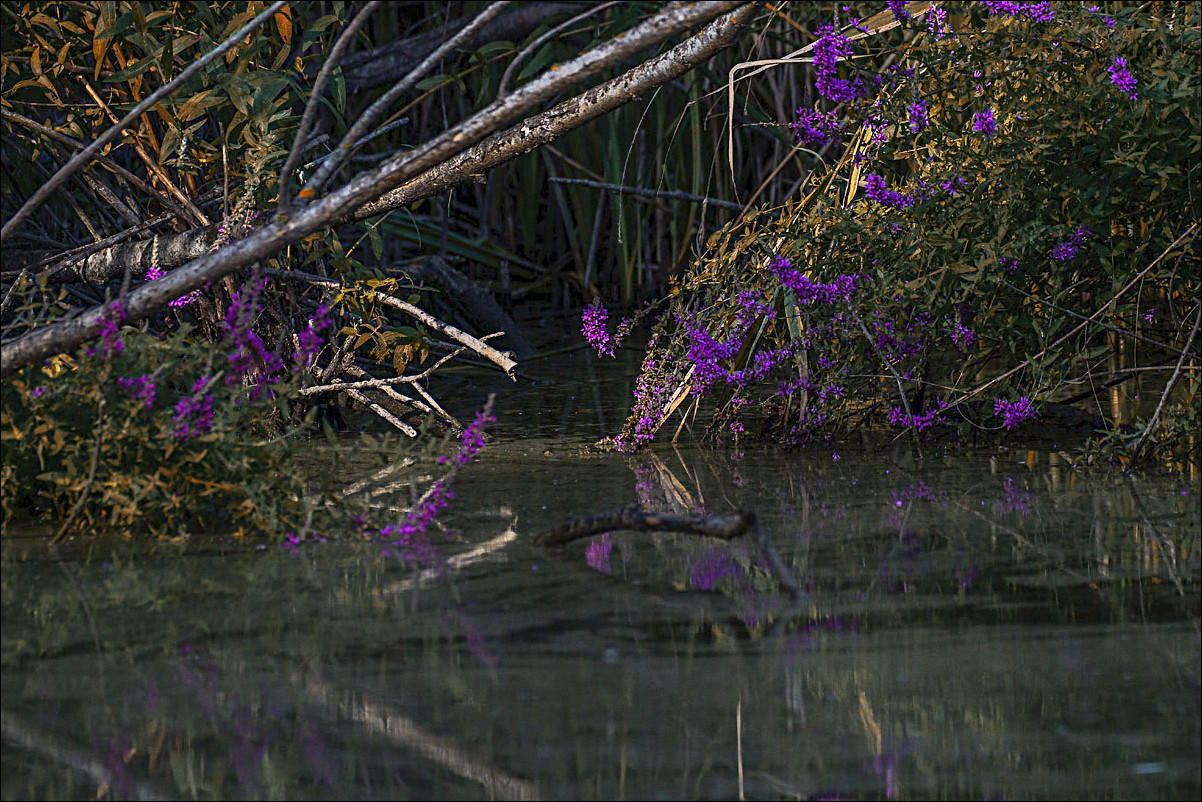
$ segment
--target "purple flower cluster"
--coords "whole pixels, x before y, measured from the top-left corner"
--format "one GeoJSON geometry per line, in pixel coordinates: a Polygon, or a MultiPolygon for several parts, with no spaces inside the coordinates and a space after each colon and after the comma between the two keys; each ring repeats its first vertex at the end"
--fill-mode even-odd
{"type": "Polygon", "coordinates": [[[153,407],[156,395],[156,386],[151,376],[146,373],[136,378],[121,377],[117,379],[118,384],[129,393],[133,399],[142,401],[144,408],[149,409],[153,407]]]}
{"type": "Polygon", "coordinates": [[[1067,241],[1059,243],[1051,249],[1050,256],[1054,259],[1063,263],[1067,262],[1076,256],[1084,245],[1092,237],[1092,232],[1087,228],[1083,226],[1077,229],[1067,241]]]}
{"type": "Polygon", "coordinates": [[[790,126],[797,141],[802,144],[821,148],[829,143],[838,144],[841,137],[842,130],[834,111],[820,112],[814,109],[807,109],[803,107],[796,110],[797,118],[790,126]]]}
{"type": "Polygon", "coordinates": [[[872,174],[865,179],[865,195],[870,199],[882,205],[899,209],[907,208],[913,204],[914,200],[911,196],[897,191],[888,189],[886,180],[883,176],[872,174]]]}
{"type": "Polygon", "coordinates": [[[1025,421],[1036,416],[1036,410],[1028,397],[1021,397],[1016,401],[1012,402],[1001,399],[995,400],[995,414],[1003,418],[1003,426],[1008,430],[1016,427],[1025,421]]]}
{"type": "Polygon", "coordinates": [[[120,356],[124,349],[124,344],[119,335],[119,325],[127,317],[118,299],[112,302],[110,311],[103,320],[100,332],[101,342],[97,345],[87,349],[86,354],[89,358],[95,356],[106,361],[120,356]]]}
{"type": "Polygon", "coordinates": [[[321,333],[330,325],[329,311],[325,304],[320,304],[309,319],[309,323],[305,330],[298,335],[298,347],[294,355],[294,359],[298,369],[308,369],[325,343],[321,333]]]}
{"type": "Polygon", "coordinates": [[[817,73],[815,85],[821,96],[835,103],[850,102],[866,94],[866,89],[859,77],[853,81],[837,78],[839,60],[849,59],[854,54],[849,40],[836,27],[828,25],[818,29],[818,40],[815,44],[813,62],[817,73]]]}
{"type": "MultiPolygon", "coordinates": [[[[452,470],[442,479],[434,483],[422,498],[408,513],[400,524],[386,526],[380,530],[379,537],[387,543],[381,552],[386,556],[396,556],[408,562],[419,564],[436,564],[441,561],[441,556],[429,538],[427,530],[440,511],[447,506],[453,498],[450,481],[455,472],[470,463],[484,447],[484,430],[496,419],[487,406],[463,432],[460,449],[454,458],[452,470]]],[[[444,455],[438,459],[439,465],[453,462],[444,455]]]]}
{"type": "Polygon", "coordinates": [[[886,4],[897,22],[903,22],[911,17],[910,13],[905,7],[909,4],[904,0],[887,0],[886,4]]]}
{"type": "Polygon", "coordinates": [[[944,422],[943,412],[949,405],[941,399],[936,399],[936,406],[919,415],[907,415],[903,407],[895,407],[891,409],[890,421],[893,425],[908,428],[912,428],[917,431],[921,431],[933,425],[944,422]]]}
{"type": "MultiPolygon", "coordinates": [[[[261,371],[266,377],[265,383],[275,382],[272,376],[284,368],[280,356],[267,348],[252,327],[258,308],[258,299],[267,281],[266,277],[256,279],[252,278],[241,290],[232,294],[231,301],[223,322],[223,330],[233,343],[233,349],[229,355],[231,371],[226,378],[226,384],[233,387],[245,377],[261,371]]],[[[252,400],[256,398],[261,390],[261,385],[257,383],[251,394],[252,400]]]]}
{"type": "Polygon", "coordinates": [[[611,337],[608,331],[608,313],[606,309],[601,303],[599,298],[594,298],[593,302],[582,312],[582,332],[589,343],[594,349],[598,356],[604,355],[615,356],[615,342],[611,337]]]}
{"type": "Polygon", "coordinates": [[[928,18],[928,29],[929,33],[937,38],[944,38],[953,35],[947,23],[947,12],[941,6],[931,6],[928,18]]]}
{"type": "Polygon", "coordinates": [[[825,284],[814,281],[805,275],[804,271],[793,268],[790,261],[782,256],[776,256],[768,264],[769,269],[780,281],[782,285],[792,290],[797,301],[804,305],[818,304],[823,305],[834,305],[848,302],[865,278],[857,273],[838,276],[830,283],[825,284]]]}
{"type": "Polygon", "coordinates": [[[891,320],[884,318],[879,310],[872,315],[872,333],[876,348],[895,363],[919,354],[925,349],[927,341],[923,332],[929,329],[933,321],[930,314],[926,312],[918,312],[905,326],[900,326],[891,320]]]}
{"type": "Polygon", "coordinates": [[[1128,71],[1126,59],[1121,57],[1116,56],[1112,64],[1109,68],[1110,76],[1110,82],[1117,86],[1129,96],[1132,101],[1138,100],[1138,95],[1136,89],[1137,82],[1134,76],[1128,71]]]}
{"type": "Polygon", "coordinates": [[[926,100],[921,98],[908,105],[909,121],[910,129],[914,134],[928,127],[929,123],[929,119],[928,104],[926,100]]]}
{"type": "Polygon", "coordinates": [[[973,119],[973,126],[974,130],[982,134],[986,141],[993,139],[996,134],[996,123],[992,108],[987,107],[982,111],[975,113],[973,119]]]}
{"type": "Polygon", "coordinates": [[[669,380],[654,378],[659,366],[655,353],[656,339],[654,335],[646,347],[646,356],[642,364],[635,388],[631,417],[636,422],[632,431],[623,433],[615,439],[615,446],[620,451],[633,451],[643,443],[652,439],[669,398],[669,380]]]}
{"type": "Polygon", "coordinates": [[[213,414],[212,397],[206,390],[211,376],[205,375],[198,379],[192,387],[191,394],[180,399],[176,405],[173,420],[176,425],[175,435],[178,440],[185,440],[206,433],[211,430],[213,414]]]}
{"type": "Polygon", "coordinates": [[[966,351],[975,341],[975,333],[960,320],[954,321],[954,329],[951,337],[953,342],[961,352],[966,351]]]}
{"type": "Polygon", "coordinates": [[[998,259],[998,263],[1012,275],[1016,273],[1019,267],[1019,262],[1015,259],[1007,257],[1003,257],[998,259]]]}
{"type": "Polygon", "coordinates": [[[383,527],[379,532],[380,539],[388,544],[382,550],[383,556],[394,556],[411,563],[427,565],[439,563],[441,556],[431,541],[426,530],[441,509],[445,507],[453,497],[452,491],[441,481],[435,483],[424,499],[411,509],[402,523],[383,527]]]}
{"type": "MultiPolygon", "coordinates": [[[[496,420],[492,413],[483,411],[476,414],[474,421],[464,431],[461,437],[462,444],[454,462],[455,468],[461,468],[467,465],[482,451],[485,444],[484,435],[485,429],[496,420]]],[[[448,463],[448,458],[444,455],[439,458],[439,465],[448,463]]]]}
{"type": "Polygon", "coordinates": [[[987,0],[983,3],[989,10],[990,15],[1024,16],[1036,22],[1050,22],[1054,16],[1051,2],[1012,2],[1005,0],[987,0]]]}
{"type": "Polygon", "coordinates": [[[687,358],[694,365],[693,384],[696,391],[705,392],[715,383],[726,379],[727,373],[718,363],[731,359],[737,354],[741,344],[741,337],[736,336],[725,342],[718,341],[706,331],[703,325],[691,320],[686,326],[686,336],[689,344],[687,358]]]}
{"type": "MultiPolygon", "coordinates": [[[[196,301],[200,296],[200,290],[194,290],[186,294],[169,302],[169,306],[176,309],[184,307],[196,301]]],[[[152,266],[147,272],[146,277],[147,281],[154,281],[160,279],[167,273],[156,266],[152,266]]]]}

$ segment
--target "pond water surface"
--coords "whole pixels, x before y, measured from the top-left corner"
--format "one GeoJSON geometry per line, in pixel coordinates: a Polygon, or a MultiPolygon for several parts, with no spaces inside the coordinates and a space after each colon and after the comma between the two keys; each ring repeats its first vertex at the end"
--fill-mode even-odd
{"type": "MultiPolygon", "coordinates": [[[[500,391],[493,442],[455,481],[455,500],[439,518],[449,531],[438,543],[451,566],[425,574],[346,538],[292,548],[224,544],[143,551],[108,544],[51,558],[30,538],[5,539],[3,582],[3,798],[115,797],[401,799],[569,798],[948,799],[1197,798],[1202,789],[1199,594],[1200,503],[1194,480],[1077,472],[1055,448],[950,447],[915,461],[905,442],[839,444],[792,451],[749,443],[734,451],[700,447],[687,436],[633,456],[596,452],[590,445],[618,428],[632,388],[631,365],[595,364],[579,353],[530,365],[534,379],[500,391]],[[616,532],[544,550],[530,537],[573,518],[614,511],[636,502],[648,510],[716,514],[753,509],[806,596],[791,601],[754,542],[712,540],[683,534],[616,532]]],[[[466,418],[488,386],[458,386],[466,418]]]]}

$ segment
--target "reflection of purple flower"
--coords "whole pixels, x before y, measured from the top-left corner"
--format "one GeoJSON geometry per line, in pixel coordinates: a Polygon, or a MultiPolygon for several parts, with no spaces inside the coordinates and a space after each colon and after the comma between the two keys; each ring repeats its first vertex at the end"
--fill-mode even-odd
{"type": "Polygon", "coordinates": [[[1002,416],[1004,429],[1013,429],[1025,421],[1035,417],[1037,413],[1030,399],[1026,397],[1020,397],[1017,401],[1011,402],[999,398],[995,402],[995,415],[1002,416]]]}
{"type": "Polygon", "coordinates": [[[305,756],[314,775],[317,780],[327,786],[332,786],[337,782],[338,776],[337,762],[334,754],[318,728],[311,723],[307,722],[300,727],[299,738],[304,748],[305,756]]]}
{"type": "Polygon", "coordinates": [[[609,560],[613,544],[609,533],[605,533],[590,542],[586,549],[586,561],[589,567],[604,574],[611,574],[611,568],[609,560]]]}
{"type": "Polygon", "coordinates": [[[708,550],[693,564],[690,576],[690,582],[693,588],[703,591],[710,591],[721,578],[729,576],[742,576],[745,570],[740,563],[736,561],[727,548],[716,547],[708,550]]]}

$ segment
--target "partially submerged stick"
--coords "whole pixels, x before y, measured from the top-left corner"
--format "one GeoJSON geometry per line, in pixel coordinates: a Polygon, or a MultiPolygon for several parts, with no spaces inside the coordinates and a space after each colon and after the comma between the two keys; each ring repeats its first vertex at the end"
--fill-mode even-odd
{"type": "Polygon", "coordinates": [[[540,546],[557,546],[579,539],[617,530],[652,532],[675,532],[730,540],[749,534],[755,536],[762,552],[777,579],[792,599],[802,599],[806,596],[760,525],[756,514],[747,510],[724,516],[680,515],[640,511],[637,506],[629,506],[618,512],[572,520],[535,537],[533,543],[540,546]]]}

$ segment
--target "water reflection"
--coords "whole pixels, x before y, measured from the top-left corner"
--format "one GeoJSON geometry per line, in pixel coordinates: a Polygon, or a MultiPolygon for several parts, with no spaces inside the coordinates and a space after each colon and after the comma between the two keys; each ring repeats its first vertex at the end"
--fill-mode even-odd
{"type": "MultiPolygon", "coordinates": [[[[745,445],[740,458],[683,444],[629,457],[587,450],[625,399],[624,379],[584,386],[563,380],[499,410],[498,439],[459,477],[435,564],[407,565],[345,531],[262,550],[234,543],[193,544],[181,555],[101,545],[58,561],[26,540],[3,542],[3,793],[6,798],[118,797],[493,798],[1197,797],[1199,790],[1199,494],[1189,482],[1080,474],[1048,452],[982,450],[913,461],[904,445],[851,444],[791,452],[745,445]],[[806,597],[792,602],[757,542],[719,541],[675,533],[612,532],[556,549],[535,548],[529,537],[569,519],[637,503],[645,509],[696,515],[753,509],[806,597]]],[[[401,496],[380,506],[407,504],[410,477],[389,477],[401,496]]]]}

